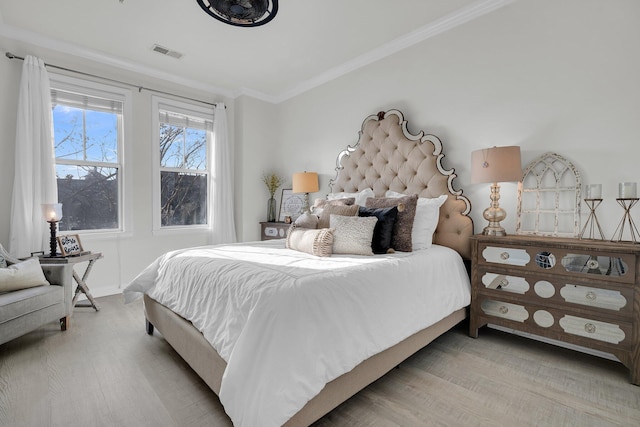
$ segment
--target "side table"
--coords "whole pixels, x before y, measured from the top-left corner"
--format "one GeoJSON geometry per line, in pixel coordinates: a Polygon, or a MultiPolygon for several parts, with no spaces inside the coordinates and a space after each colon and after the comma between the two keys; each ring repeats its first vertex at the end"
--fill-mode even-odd
{"type": "Polygon", "coordinates": [[[91,293],[86,283],[88,277],[95,261],[103,257],[101,253],[93,253],[89,252],[80,255],[63,257],[59,256],[55,257],[41,256],[39,258],[41,265],[54,264],[75,264],[85,262],[89,262],[81,278],[74,269],[73,273],[73,277],[78,286],[76,287],[72,302],[72,306],[75,307],[77,300],[81,293],[85,294],[90,303],[76,306],[81,307],[92,307],[97,311],[99,311],[99,307],[91,293]]]}
{"type": "Polygon", "coordinates": [[[261,228],[261,240],[281,239],[286,238],[287,231],[292,225],[282,222],[260,222],[261,228]]]}

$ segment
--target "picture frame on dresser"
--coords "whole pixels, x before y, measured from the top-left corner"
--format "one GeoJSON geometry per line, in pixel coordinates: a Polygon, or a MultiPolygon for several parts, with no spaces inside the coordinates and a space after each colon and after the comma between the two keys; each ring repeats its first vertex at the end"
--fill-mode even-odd
{"type": "Polygon", "coordinates": [[[299,193],[293,193],[291,189],[282,189],[280,208],[278,218],[278,222],[284,222],[285,216],[290,216],[293,223],[300,216],[302,208],[304,201],[304,195],[299,193]]]}
{"type": "Polygon", "coordinates": [[[631,383],[640,386],[640,245],[607,241],[541,236],[519,235],[502,237],[478,235],[472,237],[472,268],[471,275],[472,297],[469,336],[477,338],[481,327],[490,324],[525,334],[549,339],[553,343],[611,354],[629,369],[631,383]]]}

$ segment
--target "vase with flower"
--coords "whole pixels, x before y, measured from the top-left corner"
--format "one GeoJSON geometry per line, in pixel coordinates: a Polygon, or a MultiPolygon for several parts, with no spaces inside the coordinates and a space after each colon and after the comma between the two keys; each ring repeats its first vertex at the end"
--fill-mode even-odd
{"type": "Polygon", "coordinates": [[[274,197],[275,193],[279,187],[283,184],[283,178],[278,175],[274,173],[263,174],[263,181],[267,188],[269,192],[270,196],[267,203],[267,222],[274,222],[276,219],[276,201],[274,197]]]}

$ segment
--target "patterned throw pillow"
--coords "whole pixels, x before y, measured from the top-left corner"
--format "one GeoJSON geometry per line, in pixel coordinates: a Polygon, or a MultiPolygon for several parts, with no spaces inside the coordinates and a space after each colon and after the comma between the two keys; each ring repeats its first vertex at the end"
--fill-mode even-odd
{"type": "Polygon", "coordinates": [[[330,216],[333,215],[354,216],[358,215],[359,205],[341,206],[326,205],[323,211],[319,218],[318,224],[318,228],[328,228],[330,225],[330,216]]]}
{"type": "Polygon", "coordinates": [[[382,208],[401,205],[399,204],[404,204],[404,210],[398,213],[397,219],[394,228],[394,233],[391,246],[395,251],[412,252],[412,232],[414,219],[416,211],[418,196],[414,195],[397,198],[371,198],[367,199],[366,207],[373,208],[382,208]]]}
{"type": "Polygon", "coordinates": [[[7,263],[5,258],[0,254],[0,268],[7,268],[7,263]]]}
{"type": "Polygon", "coordinates": [[[399,211],[397,206],[375,209],[360,206],[358,215],[361,217],[366,217],[375,216],[378,220],[375,227],[371,246],[374,254],[384,254],[390,251],[394,228],[397,217],[399,211]]]}
{"type": "Polygon", "coordinates": [[[375,216],[368,217],[331,215],[330,220],[331,228],[335,229],[334,234],[333,254],[373,255],[373,253],[371,245],[375,226],[378,220],[375,216]]]}
{"type": "Polygon", "coordinates": [[[322,257],[331,256],[334,240],[333,229],[306,229],[293,226],[288,229],[286,241],[286,246],[287,248],[303,252],[322,257]]]}

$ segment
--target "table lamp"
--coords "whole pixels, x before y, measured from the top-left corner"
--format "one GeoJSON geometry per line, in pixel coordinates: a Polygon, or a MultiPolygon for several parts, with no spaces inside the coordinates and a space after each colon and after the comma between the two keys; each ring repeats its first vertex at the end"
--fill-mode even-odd
{"type": "Polygon", "coordinates": [[[292,193],[305,193],[301,214],[310,214],[309,193],[319,192],[319,187],[318,174],[314,172],[306,172],[294,173],[292,179],[292,193]]]}
{"type": "Polygon", "coordinates": [[[506,218],[506,211],[499,206],[500,190],[499,182],[516,182],[521,180],[522,173],[520,147],[516,146],[495,147],[474,151],[471,155],[471,183],[492,183],[490,196],[491,202],[490,207],[484,210],[483,217],[490,223],[484,229],[482,234],[486,235],[501,236],[506,236],[506,232],[499,222],[506,218]]]}
{"type": "Polygon", "coordinates": [[[50,223],[50,257],[54,257],[57,256],[57,244],[56,235],[57,223],[61,220],[62,216],[62,203],[53,203],[51,204],[42,204],[42,209],[45,220],[50,223]]]}

